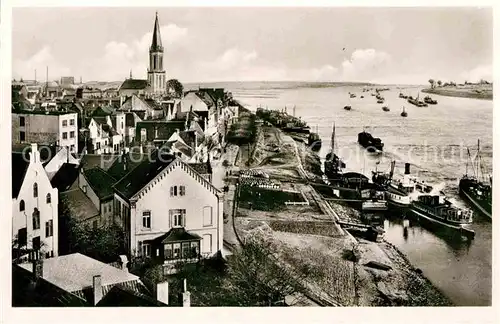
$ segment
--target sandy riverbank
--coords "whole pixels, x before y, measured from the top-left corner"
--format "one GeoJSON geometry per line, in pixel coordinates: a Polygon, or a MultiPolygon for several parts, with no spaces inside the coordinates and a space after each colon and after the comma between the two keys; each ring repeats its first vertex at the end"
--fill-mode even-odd
{"type": "MultiPolygon", "coordinates": [[[[266,173],[270,180],[282,183],[282,188],[301,191],[310,204],[306,206],[285,205],[277,210],[263,210],[243,208],[249,204],[242,203],[236,212],[235,226],[241,239],[251,235],[261,235],[272,242],[273,249],[272,253],[289,266],[293,267],[298,274],[307,275],[307,288],[318,296],[324,296],[343,306],[442,306],[451,304],[418,270],[414,269],[401,252],[387,242],[376,243],[353,238],[332,225],[333,219],[318,206],[317,195],[311,193],[312,187],[304,183],[282,182],[300,178],[303,173],[310,179],[316,178],[321,167],[319,158],[303,143],[297,141],[297,152],[290,136],[273,127],[266,127],[259,128],[255,152],[256,158],[252,158],[253,166],[266,173]],[[371,261],[376,261],[390,266],[391,270],[380,270],[366,265],[371,261]],[[348,257],[352,252],[356,256],[354,260],[348,257]],[[277,152],[274,145],[280,148],[277,152]]],[[[359,213],[347,206],[330,203],[331,208],[343,219],[359,220],[359,213]]],[[[267,195],[273,194],[270,190],[267,195]]]]}
{"type": "Polygon", "coordinates": [[[435,94],[444,96],[459,97],[475,99],[492,100],[493,96],[492,85],[468,85],[466,86],[452,86],[431,88],[423,89],[422,92],[424,93],[435,94]]]}

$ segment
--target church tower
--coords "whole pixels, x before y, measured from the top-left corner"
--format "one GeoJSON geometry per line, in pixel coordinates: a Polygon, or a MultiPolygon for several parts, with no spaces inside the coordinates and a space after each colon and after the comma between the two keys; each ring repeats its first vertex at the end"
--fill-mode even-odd
{"type": "Polygon", "coordinates": [[[153,94],[161,94],[166,92],[166,73],[163,67],[163,49],[160,32],[160,27],[158,19],[158,13],[156,13],[152,41],[149,52],[149,57],[148,80],[153,94]]]}

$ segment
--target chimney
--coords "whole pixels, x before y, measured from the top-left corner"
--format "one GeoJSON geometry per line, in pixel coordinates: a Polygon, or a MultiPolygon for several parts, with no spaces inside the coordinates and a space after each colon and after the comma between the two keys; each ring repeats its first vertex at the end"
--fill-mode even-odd
{"type": "Polygon", "coordinates": [[[405,175],[411,174],[410,173],[410,163],[405,163],[405,175]]]}
{"type": "Polygon", "coordinates": [[[128,259],[126,255],[120,255],[119,258],[120,256],[121,266],[121,270],[128,272],[128,266],[127,268],[128,263],[128,259]]]}
{"type": "Polygon", "coordinates": [[[102,299],[103,295],[102,287],[101,276],[99,275],[97,275],[93,277],[93,291],[94,301],[93,299],[94,306],[102,299]]]}
{"type": "Polygon", "coordinates": [[[190,307],[190,293],[191,292],[187,291],[187,282],[185,278],[184,281],[184,287],[182,295],[182,301],[183,307],[190,307]]]}
{"type": "Polygon", "coordinates": [[[33,163],[41,162],[40,161],[40,154],[38,150],[38,147],[36,143],[32,143],[31,146],[30,162],[33,163]]]}
{"type": "Polygon", "coordinates": [[[166,280],[165,282],[158,283],[156,287],[157,300],[167,305],[169,304],[169,284],[166,280]]]}

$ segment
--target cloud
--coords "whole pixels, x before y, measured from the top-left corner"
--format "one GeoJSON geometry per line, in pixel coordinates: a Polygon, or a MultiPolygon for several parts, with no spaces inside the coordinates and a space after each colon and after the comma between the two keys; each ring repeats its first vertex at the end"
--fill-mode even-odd
{"type": "Polygon", "coordinates": [[[45,46],[42,48],[28,59],[22,60],[17,59],[13,61],[13,77],[18,79],[22,78],[27,79],[34,79],[35,69],[37,72],[37,80],[45,80],[46,68],[49,67],[49,79],[59,78],[60,76],[69,75],[70,69],[60,64],[57,59],[53,56],[51,46],[45,46]]]}
{"type": "Polygon", "coordinates": [[[357,49],[352,53],[350,58],[343,61],[341,65],[341,77],[343,81],[368,81],[385,73],[390,66],[392,59],[388,53],[382,51],[378,51],[374,49],[357,49]]]}
{"type": "MultiPolygon", "coordinates": [[[[478,82],[482,79],[489,81],[493,81],[493,66],[491,65],[480,65],[475,68],[469,71],[464,72],[460,75],[463,80],[467,80],[469,82],[478,82]]],[[[464,81],[459,81],[462,82],[464,81]]]]}
{"type": "MultiPolygon", "coordinates": [[[[148,32],[138,39],[134,40],[129,43],[119,43],[114,41],[110,42],[105,46],[103,56],[97,59],[90,68],[89,75],[96,75],[103,80],[120,80],[128,77],[131,69],[134,78],[146,78],[146,72],[149,64],[148,57],[149,49],[152,39],[153,32],[148,32]]],[[[167,53],[173,47],[182,45],[183,41],[188,34],[188,29],[172,24],[160,26],[160,31],[162,39],[162,44],[167,53]]]]}
{"type": "MultiPolygon", "coordinates": [[[[132,70],[134,78],[146,78],[146,73],[149,63],[148,58],[149,48],[152,38],[152,32],[148,32],[139,38],[128,42],[119,42],[113,41],[109,42],[104,46],[103,53],[96,58],[81,61],[73,71],[68,68],[61,65],[59,60],[53,54],[50,47],[46,46],[41,49],[31,57],[26,60],[18,60],[13,63],[13,73],[14,77],[29,76],[34,75],[35,68],[41,76],[45,71],[45,67],[49,65],[49,79],[58,79],[62,76],[67,75],[83,76],[83,80],[100,80],[113,81],[122,80],[129,76],[130,70],[132,70]]],[[[188,34],[188,29],[173,24],[169,24],[160,27],[162,39],[162,44],[165,48],[165,51],[169,51],[169,47],[182,46],[184,40],[188,34]]]]}

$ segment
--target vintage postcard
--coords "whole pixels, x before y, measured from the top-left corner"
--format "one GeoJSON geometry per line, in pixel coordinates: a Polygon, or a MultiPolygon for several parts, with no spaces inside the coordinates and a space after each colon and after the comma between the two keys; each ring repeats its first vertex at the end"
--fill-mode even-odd
{"type": "Polygon", "coordinates": [[[5,147],[11,149],[3,196],[11,244],[9,306],[15,311],[37,307],[278,307],[314,307],[371,307],[445,306],[449,312],[465,306],[483,306],[485,323],[493,320],[493,169],[493,7],[408,7],[290,6],[282,7],[166,6],[159,3],[154,6],[115,7],[79,6],[8,8],[9,60],[4,88],[11,94],[4,108],[5,147]]]}

